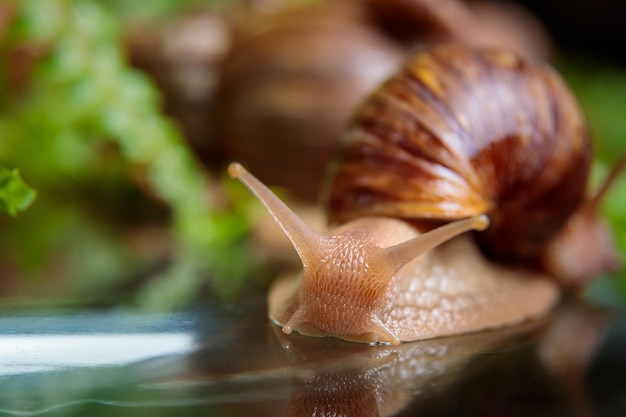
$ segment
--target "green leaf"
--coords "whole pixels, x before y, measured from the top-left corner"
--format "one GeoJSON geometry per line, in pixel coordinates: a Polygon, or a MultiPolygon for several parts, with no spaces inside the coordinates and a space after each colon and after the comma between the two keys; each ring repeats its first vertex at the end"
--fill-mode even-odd
{"type": "Polygon", "coordinates": [[[0,210],[14,216],[20,211],[23,211],[31,205],[35,198],[36,193],[22,180],[17,169],[9,170],[0,166],[0,210]]]}

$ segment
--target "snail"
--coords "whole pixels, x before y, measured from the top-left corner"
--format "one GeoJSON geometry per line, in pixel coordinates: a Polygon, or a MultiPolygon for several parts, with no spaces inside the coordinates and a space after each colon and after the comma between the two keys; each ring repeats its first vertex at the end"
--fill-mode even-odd
{"type": "MultiPolygon", "coordinates": [[[[290,239],[303,263],[302,278],[277,281],[268,293],[269,317],[288,334],[293,331],[312,336],[333,336],[354,342],[399,344],[403,342],[471,332],[510,325],[546,315],[559,299],[561,283],[568,284],[567,269],[558,267],[578,259],[551,263],[541,261],[545,247],[556,253],[573,246],[562,242],[572,219],[585,230],[577,234],[583,243],[595,245],[587,239],[610,234],[601,220],[580,222],[577,217],[598,218],[597,198],[584,199],[591,156],[590,136],[581,110],[566,84],[552,68],[507,51],[443,45],[418,52],[364,103],[346,132],[346,142],[329,188],[328,213],[333,230],[324,236],[307,227],[280,199],[239,164],[230,164],[228,173],[241,181],[258,197],[290,239]],[[469,230],[483,230],[474,240],[469,230]]],[[[585,280],[614,265],[615,255],[612,245],[600,245],[585,280]]]]}

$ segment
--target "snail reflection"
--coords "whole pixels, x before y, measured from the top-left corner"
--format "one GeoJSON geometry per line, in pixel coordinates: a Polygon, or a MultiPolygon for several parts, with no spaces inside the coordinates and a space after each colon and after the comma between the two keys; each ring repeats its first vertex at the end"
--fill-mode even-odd
{"type": "Polygon", "coordinates": [[[578,304],[559,309],[552,319],[496,331],[406,343],[396,346],[366,346],[333,339],[315,339],[302,336],[286,336],[275,329],[276,336],[289,356],[293,366],[293,392],[284,414],[289,417],[322,416],[381,416],[404,415],[436,416],[457,415],[462,409],[465,415],[506,415],[513,409],[537,415],[592,415],[584,381],[584,372],[601,340],[608,323],[608,316],[578,304]],[[585,335],[585,343],[573,348],[580,336],[585,335]]]}
{"type": "Polygon", "coordinates": [[[396,414],[416,399],[420,402],[428,399],[443,391],[462,375],[465,368],[477,355],[491,351],[507,343],[511,343],[518,336],[528,334],[528,327],[505,331],[500,331],[406,343],[395,347],[380,345],[373,347],[330,339],[311,339],[299,335],[290,337],[276,332],[285,350],[289,355],[294,367],[294,391],[284,416],[388,416],[396,414]]]}

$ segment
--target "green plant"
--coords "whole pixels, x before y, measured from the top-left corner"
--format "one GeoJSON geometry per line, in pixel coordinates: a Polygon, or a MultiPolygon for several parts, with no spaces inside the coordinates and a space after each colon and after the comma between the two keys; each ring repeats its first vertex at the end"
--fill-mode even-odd
{"type": "MultiPolygon", "coordinates": [[[[40,194],[42,207],[26,221],[17,223],[4,234],[14,238],[12,245],[41,246],[42,242],[29,242],[33,236],[25,231],[49,231],[50,247],[39,247],[35,257],[28,260],[32,271],[47,258],[46,252],[56,245],[63,230],[80,230],[81,235],[88,234],[96,247],[105,248],[110,260],[131,267],[133,263],[122,253],[124,234],[118,234],[120,227],[108,213],[108,225],[93,211],[76,209],[99,193],[108,210],[127,211],[125,199],[147,189],[152,198],[151,206],[163,204],[175,243],[172,264],[140,293],[139,300],[144,305],[161,308],[178,305],[189,298],[208,273],[213,278],[214,288],[223,294],[234,294],[247,270],[247,257],[241,241],[247,229],[247,219],[242,211],[221,209],[210,197],[211,184],[191,153],[176,125],[162,114],[159,93],[147,77],[130,67],[124,54],[122,24],[99,1],[25,0],[10,3],[11,18],[0,41],[0,51],[4,63],[0,77],[0,159],[20,167],[40,194]],[[18,85],[13,78],[16,53],[26,57],[18,85]]],[[[81,241],[67,238],[66,252],[81,248],[81,241]]],[[[9,174],[14,191],[20,190],[16,172],[9,174]]],[[[10,208],[25,207],[24,197],[19,205],[12,198],[10,208]]],[[[119,268],[112,268],[111,273],[120,274],[119,268]]]]}
{"type": "Polygon", "coordinates": [[[29,187],[24,182],[20,176],[17,169],[9,170],[1,166],[0,167],[0,210],[1,210],[13,216],[29,207],[35,199],[35,192],[29,187]]]}

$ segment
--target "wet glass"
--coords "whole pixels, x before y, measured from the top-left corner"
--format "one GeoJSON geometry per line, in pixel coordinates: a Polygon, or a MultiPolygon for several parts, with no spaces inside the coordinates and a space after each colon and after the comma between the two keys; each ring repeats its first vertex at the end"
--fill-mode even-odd
{"type": "Polygon", "coordinates": [[[127,310],[85,311],[31,311],[15,309],[0,314],[0,416],[382,416],[607,416],[626,415],[626,317],[594,310],[577,303],[566,303],[544,320],[495,331],[388,346],[373,346],[285,334],[266,320],[264,295],[245,296],[236,307],[201,307],[183,313],[145,314],[127,310]]]}

